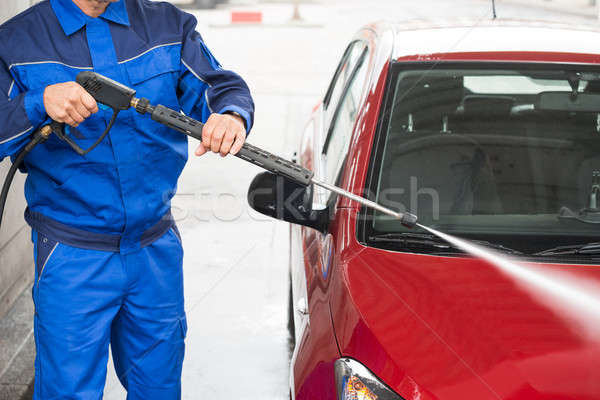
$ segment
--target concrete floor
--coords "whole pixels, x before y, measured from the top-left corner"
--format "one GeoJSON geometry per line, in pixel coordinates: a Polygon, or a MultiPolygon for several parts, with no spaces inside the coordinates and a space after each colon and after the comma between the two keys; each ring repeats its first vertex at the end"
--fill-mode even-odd
{"type": "MultiPolygon", "coordinates": [[[[181,178],[174,205],[185,248],[185,275],[186,307],[189,327],[183,377],[183,398],[188,399],[287,399],[288,389],[287,282],[287,225],[266,219],[249,210],[245,197],[249,182],[260,169],[237,159],[208,155],[199,159],[192,156],[181,178]]],[[[491,16],[491,0],[324,0],[303,4],[301,8],[304,24],[288,24],[293,10],[290,3],[245,1],[212,11],[193,12],[199,19],[199,30],[221,64],[243,75],[253,91],[257,105],[256,124],[249,141],[281,155],[289,156],[296,147],[299,135],[312,107],[323,93],[346,44],[360,26],[372,21],[391,18],[398,20],[465,17],[483,19],[491,16]],[[263,11],[265,24],[261,26],[230,26],[228,22],[231,8],[263,11]]],[[[542,19],[578,23],[595,23],[594,18],[518,5],[519,0],[497,2],[500,17],[542,19]]],[[[110,363],[104,398],[110,400],[126,399],[110,363]]]]}

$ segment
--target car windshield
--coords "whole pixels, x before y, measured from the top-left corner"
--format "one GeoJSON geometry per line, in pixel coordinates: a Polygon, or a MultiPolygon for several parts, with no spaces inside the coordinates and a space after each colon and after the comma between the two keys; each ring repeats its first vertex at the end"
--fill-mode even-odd
{"type": "MultiPolygon", "coordinates": [[[[562,66],[485,64],[444,66],[440,65],[409,66],[398,63],[393,66],[388,98],[382,117],[381,130],[372,169],[371,189],[377,201],[396,210],[408,210],[419,216],[421,223],[451,234],[497,243],[530,254],[555,246],[598,241],[600,214],[600,73],[596,70],[573,66],[562,66]]],[[[410,231],[389,217],[376,213],[366,223],[369,237],[410,231]]]]}

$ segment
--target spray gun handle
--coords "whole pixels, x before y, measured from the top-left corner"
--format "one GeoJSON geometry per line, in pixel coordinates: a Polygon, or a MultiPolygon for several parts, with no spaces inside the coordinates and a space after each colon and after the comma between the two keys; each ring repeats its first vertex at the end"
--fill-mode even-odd
{"type": "MultiPolygon", "coordinates": [[[[246,142],[236,156],[269,171],[287,178],[301,185],[306,186],[312,185],[313,172],[285,159],[250,144],[246,142]]],[[[156,121],[178,131],[202,141],[202,130],[204,125],[198,121],[166,107],[158,104],[152,111],[151,118],[156,121]]]]}
{"type": "Polygon", "coordinates": [[[118,82],[92,71],[83,71],[78,74],[75,81],[82,86],[97,102],[112,108],[114,112],[121,110],[126,110],[130,108],[132,99],[135,97],[136,91],[118,82]]]}

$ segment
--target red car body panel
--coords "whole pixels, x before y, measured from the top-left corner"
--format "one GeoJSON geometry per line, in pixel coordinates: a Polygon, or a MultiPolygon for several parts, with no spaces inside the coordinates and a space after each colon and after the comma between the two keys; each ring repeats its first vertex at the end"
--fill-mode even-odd
{"type": "MultiPolygon", "coordinates": [[[[334,323],[342,354],[358,359],[406,399],[415,398],[415,390],[434,399],[596,399],[600,398],[600,382],[597,378],[597,366],[600,359],[600,346],[579,334],[571,321],[567,321],[539,303],[513,280],[480,259],[425,256],[366,248],[353,250],[354,255],[348,263],[340,262],[340,286],[332,297],[332,314],[347,316],[334,323]],[[410,381],[410,391],[406,392],[404,379],[410,381]]],[[[600,281],[600,269],[596,266],[568,266],[550,265],[546,268],[576,270],[591,280],[600,281]]]]}
{"type": "Polygon", "coordinates": [[[301,342],[297,344],[298,348],[294,371],[295,385],[298,391],[296,397],[310,399],[320,398],[325,399],[335,399],[334,374],[333,364],[339,355],[337,344],[333,329],[329,306],[328,289],[329,281],[322,278],[323,263],[321,234],[308,228],[302,228],[303,246],[303,252],[306,265],[307,292],[311,317],[310,325],[306,330],[301,342]]]}
{"type": "MultiPolygon", "coordinates": [[[[346,198],[338,197],[328,235],[306,227],[292,227],[292,240],[301,242],[301,263],[304,270],[310,322],[297,342],[291,368],[291,396],[296,399],[336,400],[334,362],[341,357],[351,357],[371,370],[378,378],[406,400],[493,400],[600,400],[600,340],[593,341],[578,332],[574,324],[542,305],[512,279],[482,260],[466,257],[444,257],[388,251],[364,246],[357,241],[356,222],[359,206],[346,198]]],[[[357,36],[369,42],[373,50],[370,61],[370,73],[373,78],[365,89],[367,95],[359,113],[339,185],[357,194],[363,195],[380,110],[384,97],[391,59],[407,63],[423,61],[507,61],[600,64],[600,55],[559,52],[455,52],[397,57],[392,50],[388,53],[379,51],[389,39],[381,26],[371,25],[357,36]]],[[[299,162],[305,167],[318,170],[316,129],[306,132],[299,153],[299,162]]],[[[600,282],[600,267],[596,265],[564,265],[552,264],[543,268],[567,270],[595,282],[600,282]]],[[[322,118],[323,106],[313,109],[313,122],[322,118]]]]}

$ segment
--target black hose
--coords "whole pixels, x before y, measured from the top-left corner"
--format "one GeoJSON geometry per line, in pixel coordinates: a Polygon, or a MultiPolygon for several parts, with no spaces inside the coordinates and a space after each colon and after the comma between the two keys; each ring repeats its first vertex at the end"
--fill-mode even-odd
{"type": "Polygon", "coordinates": [[[10,187],[17,171],[27,154],[38,144],[43,142],[47,139],[49,134],[53,131],[62,139],[66,141],[78,154],[85,155],[98,146],[107,135],[113,126],[116,120],[118,113],[117,109],[113,114],[111,119],[105,130],[102,134],[92,146],[85,150],[81,148],[71,139],[64,134],[64,125],[53,121],[50,125],[36,131],[33,137],[16,157],[8,172],[3,184],[0,194],[0,228],[1,228],[4,211],[10,187]],[[45,129],[46,134],[41,132],[45,129]]]}
{"type": "Polygon", "coordinates": [[[116,111],[114,111],[112,116],[105,130],[102,134],[93,145],[84,151],[81,155],[85,155],[97,147],[103,140],[107,135],[112,128],[115,122],[119,112],[117,109],[116,111]]]}
{"type": "Polygon", "coordinates": [[[8,172],[3,184],[2,189],[0,193],[0,226],[1,228],[4,210],[8,195],[9,191],[11,185],[17,170],[22,163],[27,154],[38,144],[46,140],[46,136],[42,135],[40,131],[37,131],[34,136],[31,140],[25,147],[16,157],[8,172]]]}

